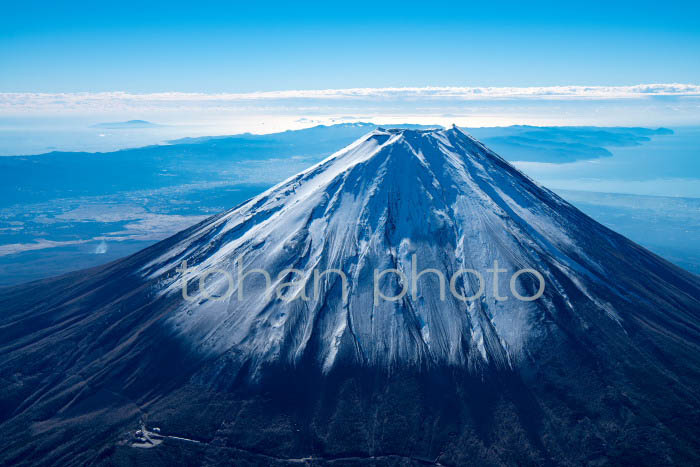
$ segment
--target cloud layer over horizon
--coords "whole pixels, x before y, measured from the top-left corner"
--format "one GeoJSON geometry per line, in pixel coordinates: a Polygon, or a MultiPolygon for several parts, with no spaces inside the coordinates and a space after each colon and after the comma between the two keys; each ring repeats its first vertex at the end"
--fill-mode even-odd
{"type": "Polygon", "coordinates": [[[381,101],[408,101],[425,100],[458,101],[528,100],[593,100],[642,99],[655,97],[700,98],[700,85],[674,83],[662,84],[642,84],[631,86],[560,86],[528,87],[403,87],[273,91],[240,93],[198,93],[166,92],[138,94],[118,91],[106,92],[44,93],[23,92],[19,93],[0,93],[0,113],[9,114],[61,111],[93,112],[144,107],[152,109],[186,106],[197,108],[225,107],[232,104],[256,101],[288,101],[292,100],[325,101],[360,101],[364,100],[381,101]]]}

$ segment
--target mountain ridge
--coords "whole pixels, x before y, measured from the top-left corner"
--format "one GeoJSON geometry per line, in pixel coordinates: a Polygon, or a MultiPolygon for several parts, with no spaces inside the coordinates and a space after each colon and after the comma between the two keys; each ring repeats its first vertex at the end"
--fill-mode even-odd
{"type": "MultiPolygon", "coordinates": [[[[573,464],[634,459],[643,465],[700,460],[700,448],[693,435],[700,422],[700,280],[601,225],[521,173],[476,140],[453,128],[445,130],[376,130],[323,161],[247,201],[129,257],[98,268],[1,291],[0,367],[5,389],[0,399],[0,433],[7,439],[3,462],[76,465],[150,462],[164,465],[185,454],[205,465],[227,461],[292,463],[297,458],[356,458],[358,464],[383,455],[427,459],[443,465],[541,463],[573,464]],[[246,298],[240,299],[221,271],[237,274],[236,259],[247,270],[267,270],[273,275],[292,267],[313,278],[315,270],[339,269],[347,274],[350,291],[345,302],[338,276],[325,276],[311,299],[286,302],[266,295],[270,287],[259,275],[246,279],[246,298]],[[439,281],[422,278],[420,291],[395,301],[376,301],[376,284],[389,296],[399,295],[402,278],[395,274],[378,283],[372,271],[396,269],[411,283],[414,258],[422,270],[435,269],[450,277],[462,267],[483,271],[483,296],[467,303],[448,293],[441,301],[439,281]],[[140,417],[176,436],[200,441],[202,446],[173,446],[167,442],[147,454],[123,440],[140,417]],[[490,267],[511,275],[525,267],[539,271],[547,284],[540,298],[528,302],[508,296],[508,283],[485,273],[490,267]],[[184,290],[196,300],[183,299],[183,260],[214,296],[233,293],[223,301],[196,295],[199,280],[184,290]]],[[[523,296],[534,297],[539,287],[530,274],[517,276],[514,288],[523,296]]],[[[471,274],[455,282],[462,295],[472,295],[480,289],[471,274]]]]}

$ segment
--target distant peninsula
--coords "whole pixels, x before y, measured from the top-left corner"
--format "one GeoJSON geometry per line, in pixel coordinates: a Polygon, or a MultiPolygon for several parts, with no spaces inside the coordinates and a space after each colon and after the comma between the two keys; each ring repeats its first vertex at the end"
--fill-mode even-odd
{"type": "Polygon", "coordinates": [[[146,128],[151,128],[163,126],[158,124],[143,120],[128,120],[130,121],[118,122],[111,122],[99,123],[91,126],[92,128],[111,129],[123,129],[146,128]]]}

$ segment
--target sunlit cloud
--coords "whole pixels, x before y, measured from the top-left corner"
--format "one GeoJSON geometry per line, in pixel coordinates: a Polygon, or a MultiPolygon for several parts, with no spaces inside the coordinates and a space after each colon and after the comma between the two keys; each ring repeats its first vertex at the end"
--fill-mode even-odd
{"type": "Polygon", "coordinates": [[[120,92],[72,93],[0,93],[0,112],[8,112],[64,110],[113,110],[143,107],[152,109],[178,107],[208,107],[225,106],[255,101],[319,100],[323,101],[352,100],[452,100],[477,101],[502,100],[523,100],[636,99],[662,96],[667,97],[700,97],[700,85],[688,84],[642,84],[631,86],[561,86],[539,87],[408,87],[386,88],[358,88],[315,90],[297,90],[239,93],[191,93],[171,92],[140,94],[120,92]]]}

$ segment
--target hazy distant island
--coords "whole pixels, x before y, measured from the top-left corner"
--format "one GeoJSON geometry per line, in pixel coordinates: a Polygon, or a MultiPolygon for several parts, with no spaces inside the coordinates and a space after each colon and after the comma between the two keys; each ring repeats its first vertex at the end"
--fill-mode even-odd
{"type": "Polygon", "coordinates": [[[118,122],[110,122],[98,123],[91,126],[92,128],[113,129],[124,129],[147,128],[151,128],[163,126],[158,124],[143,120],[128,120],[130,121],[118,122]]]}

